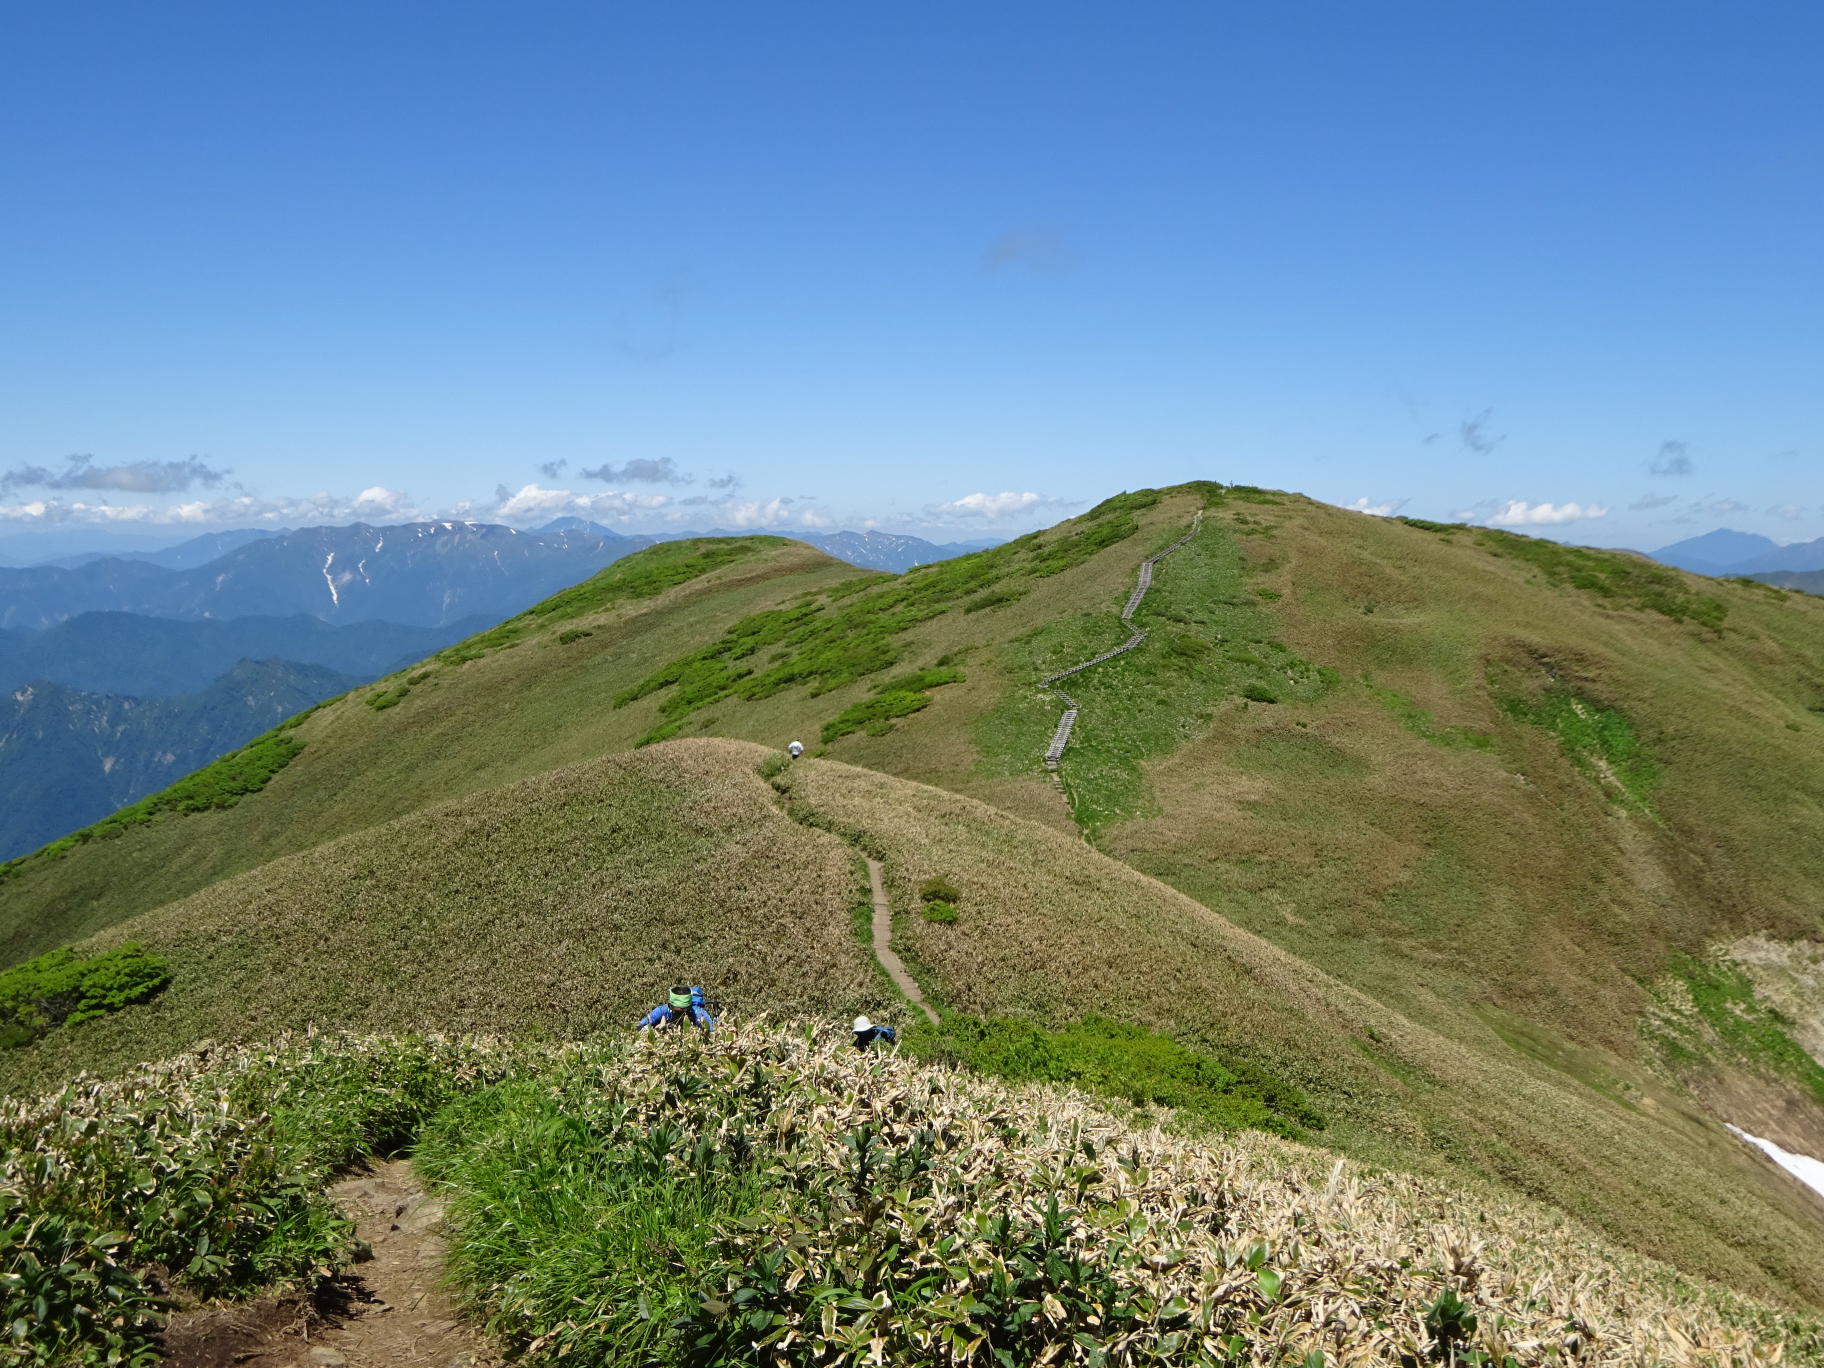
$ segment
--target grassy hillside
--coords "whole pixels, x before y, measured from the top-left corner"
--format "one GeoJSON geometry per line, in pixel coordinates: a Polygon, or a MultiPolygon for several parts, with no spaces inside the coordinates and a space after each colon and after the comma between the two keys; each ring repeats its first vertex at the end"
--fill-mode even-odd
{"type": "Polygon", "coordinates": [[[679,741],[568,768],[459,800],[282,859],[119,925],[83,948],[134,942],[168,962],[172,982],[153,1002],[50,1034],[6,1061],[16,1083],[47,1082],[84,1068],[112,1070],[207,1039],[244,1039],[319,1023],[378,1030],[475,1029],[574,1035],[629,1022],[677,979],[711,984],[741,1011],[778,1010],[905,1019],[856,930],[860,852],[884,858],[902,915],[895,939],[930,994],[950,1010],[1063,1023],[1094,1012],[1166,1032],[1216,1058],[1241,1061],[1303,1089],[1322,1120],[1322,1140],[1374,1162],[1484,1178],[1556,1203],[1620,1240],[1741,1285],[1824,1305],[1824,1227],[1744,1147],[1706,1127],[1663,1088],[1610,1099],[1543,1068],[1481,1057],[1392,1011],[1081,842],[953,794],[828,761],[781,768],[776,754],[748,743],[679,741]],[[912,913],[920,883],[941,875],[961,894],[955,922],[929,923],[912,913]]]}
{"type": "Polygon", "coordinates": [[[712,976],[756,1006],[835,1012],[893,1002],[854,935],[855,847],[884,858],[904,920],[895,937],[930,994],[953,1010],[1066,1022],[1093,1012],[1138,1023],[1297,1082],[1330,1121],[1325,1140],[1383,1163],[1471,1172],[1560,1205],[1620,1240],[1743,1285],[1824,1303],[1816,1203],[1722,1132],[1717,1119],[1777,1118],[1782,1144],[1824,1154],[1824,1094],[1810,1091],[1805,1023],[1712,955],[1751,936],[1785,948],[1823,934],[1814,893],[1824,882],[1824,601],[1487,530],[1367,518],[1290,495],[1201,484],[1119,496],[1043,534],[899,576],[861,574],[776,538],[654,547],[495,631],[317,711],[291,731],[303,746],[263,789],[228,809],[168,816],[16,865],[0,887],[0,963],[103,932],[99,945],[136,937],[179,966],[162,1000],[47,1040],[13,1062],[35,1077],[315,1018],[388,1029],[427,1024],[578,1031],[623,1018],[677,974],[712,976]],[[1201,531],[1163,563],[1133,619],[1145,642],[1069,682],[1082,714],[1056,779],[1040,763],[1062,705],[1036,681],[1126,640],[1120,614],[1140,560],[1181,538],[1201,511],[1201,531]],[[650,743],[703,737],[805,743],[851,766],[800,766],[787,799],[756,779],[750,749],[650,743]],[[910,911],[933,876],[962,891],[954,923],[925,922],[910,911]],[[774,880],[803,864],[801,904],[773,906],[774,880]],[[678,835],[664,812],[729,808],[678,835]],[[728,926],[699,923],[712,896],[739,911],[728,926]],[[529,952],[516,936],[559,927],[529,952]]]}

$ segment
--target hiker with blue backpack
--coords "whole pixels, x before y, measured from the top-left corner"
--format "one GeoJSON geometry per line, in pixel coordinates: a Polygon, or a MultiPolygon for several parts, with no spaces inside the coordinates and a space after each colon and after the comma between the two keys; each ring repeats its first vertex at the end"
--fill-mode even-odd
{"type": "Polygon", "coordinates": [[[655,1007],[639,1022],[640,1031],[660,1029],[682,1022],[693,1024],[710,1034],[714,1025],[703,990],[700,986],[673,986],[666,1002],[655,1007]]]}
{"type": "Polygon", "coordinates": [[[856,1017],[853,1023],[855,1048],[864,1052],[869,1050],[877,1043],[890,1046],[896,1043],[897,1035],[894,1027],[872,1023],[866,1015],[856,1017]]]}

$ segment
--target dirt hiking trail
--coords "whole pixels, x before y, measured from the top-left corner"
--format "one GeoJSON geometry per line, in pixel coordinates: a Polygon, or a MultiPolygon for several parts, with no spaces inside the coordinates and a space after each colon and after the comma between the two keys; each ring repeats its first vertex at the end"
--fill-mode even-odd
{"type": "Polygon", "coordinates": [[[884,887],[882,864],[871,857],[864,856],[868,868],[872,905],[872,942],[875,955],[894,983],[905,997],[922,1011],[932,1026],[939,1023],[938,1015],[926,1001],[919,987],[891,946],[891,910],[884,887]]]}
{"type": "Polygon", "coordinates": [[[355,1265],[330,1295],[313,1307],[297,1298],[267,1298],[241,1306],[203,1308],[174,1315],[165,1335],[165,1364],[184,1368],[496,1368],[504,1362],[497,1348],[462,1318],[440,1285],[446,1245],[440,1233],[444,1205],[426,1193],[406,1160],[383,1161],[329,1189],[333,1200],[357,1225],[357,1237],[373,1250],[373,1258],[355,1265]]]}

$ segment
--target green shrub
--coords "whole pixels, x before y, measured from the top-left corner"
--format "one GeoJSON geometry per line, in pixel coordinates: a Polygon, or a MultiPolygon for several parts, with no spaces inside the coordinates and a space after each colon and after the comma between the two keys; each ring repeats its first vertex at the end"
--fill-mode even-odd
{"type": "Polygon", "coordinates": [[[874,688],[876,693],[897,692],[921,692],[945,685],[962,681],[966,678],[961,670],[953,666],[939,665],[898,677],[874,688]]]}
{"type": "Polygon", "coordinates": [[[587,629],[571,628],[560,632],[556,638],[559,645],[568,645],[585,638],[592,636],[593,632],[587,629]]]}
{"type": "Polygon", "coordinates": [[[949,880],[942,877],[933,877],[923,882],[920,887],[920,899],[926,902],[941,901],[955,904],[962,902],[962,894],[949,880]]]}
{"type": "Polygon", "coordinates": [[[897,690],[880,694],[852,705],[822,727],[822,739],[826,744],[865,727],[871,734],[878,735],[891,728],[891,719],[909,715],[926,707],[931,701],[928,694],[897,690]]]}
{"type": "Polygon", "coordinates": [[[1010,588],[993,590],[963,602],[962,611],[968,614],[1016,602],[1025,596],[1027,590],[1010,588]]]}
{"type": "Polygon", "coordinates": [[[1396,521],[1419,530],[1440,534],[1447,534],[1467,530],[1469,525],[1460,523],[1444,523],[1409,517],[1397,517],[1396,521]]]}
{"type": "Polygon", "coordinates": [[[936,1026],[914,1025],[904,1033],[904,1049],[915,1057],[960,1066],[1015,1082],[1059,1083],[1140,1106],[1171,1106],[1195,1123],[1217,1130],[1259,1129],[1296,1139],[1326,1124],[1295,1086],[1243,1061],[1217,1059],[1190,1050],[1168,1037],[1094,1015],[1053,1032],[1025,1020],[952,1014],[936,1026]]]}
{"type": "Polygon", "coordinates": [[[76,1024],[150,998],[170,981],[168,962],[131,944],[94,956],[79,959],[72,949],[59,949],[0,973],[0,1044],[19,1046],[63,1024],[76,1024]]]}
{"type": "Polygon", "coordinates": [[[921,915],[926,921],[939,924],[953,924],[958,920],[959,914],[957,906],[953,903],[941,900],[928,900],[921,905],[921,915]]]}
{"type": "Polygon", "coordinates": [[[1277,704],[1280,700],[1280,696],[1275,690],[1259,683],[1250,683],[1245,685],[1241,691],[1244,698],[1251,701],[1272,704],[1277,704]]]}

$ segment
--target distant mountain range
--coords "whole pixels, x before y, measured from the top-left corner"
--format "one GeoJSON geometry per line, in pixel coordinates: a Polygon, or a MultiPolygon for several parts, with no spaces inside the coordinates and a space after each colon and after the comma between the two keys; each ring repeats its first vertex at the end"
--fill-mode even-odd
{"type": "Polygon", "coordinates": [[[204,534],[173,546],[149,550],[91,551],[45,559],[33,564],[42,567],[75,568],[100,560],[117,559],[142,562],[173,570],[190,569],[206,564],[247,543],[289,533],[290,529],[240,529],[204,534]]]}
{"type": "MultiPolygon", "coordinates": [[[[44,628],[86,612],[119,612],[189,620],[306,614],[331,624],[378,620],[414,626],[445,627],[473,618],[503,619],[655,541],[693,536],[748,535],[719,531],[628,537],[585,520],[566,517],[530,533],[493,524],[441,521],[381,527],[361,523],[269,534],[246,532],[212,534],[167,550],[96,558],[70,557],[62,564],[0,569],[0,628],[44,628]]],[[[894,534],[784,530],[774,534],[795,537],[863,568],[898,571],[980,548],[978,543],[943,546],[894,534]]]]}
{"type": "MultiPolygon", "coordinates": [[[[646,535],[629,538],[642,544],[699,537],[727,537],[753,535],[774,535],[804,542],[859,568],[901,573],[915,566],[950,559],[1001,544],[1001,539],[939,544],[910,535],[886,533],[875,530],[826,532],[792,528],[737,530],[715,528],[705,531],[689,530],[672,533],[646,535]]],[[[604,526],[578,517],[563,517],[541,527],[539,533],[554,531],[582,531],[609,537],[619,536],[604,526]]]]}
{"type": "Polygon", "coordinates": [[[1760,573],[1752,577],[1767,583],[1816,595],[1824,595],[1824,570],[1802,572],[1792,571],[1760,573]]]}
{"type": "Polygon", "coordinates": [[[397,670],[492,624],[493,619],[479,616],[441,627],[416,627],[371,620],[337,626],[303,614],[286,617],[252,616],[227,620],[184,621],[120,612],[88,612],[41,630],[0,630],[0,691],[40,681],[83,691],[145,698],[170,697],[202,690],[244,660],[282,659],[323,668],[362,682],[397,670]]]}
{"type": "Polygon", "coordinates": [[[1725,529],[1718,530],[1678,542],[1650,554],[1656,560],[1691,572],[1720,577],[1824,570],[1824,538],[1808,542],[1782,545],[1764,536],[1725,529]]]}
{"type": "Polygon", "coordinates": [[[364,682],[321,667],[280,660],[243,661],[201,690],[176,697],[144,699],[84,691],[50,683],[23,684],[0,694],[0,811],[0,861],[32,850],[169,784],[309,706],[364,682]]]}

